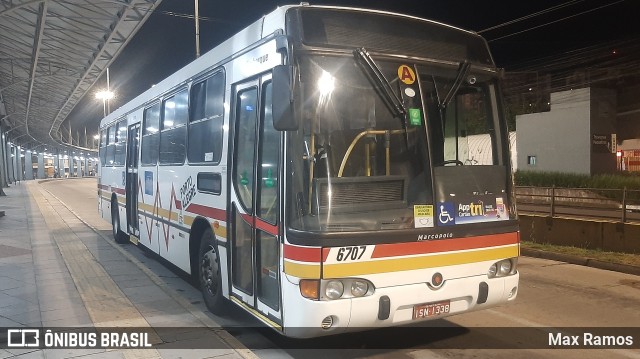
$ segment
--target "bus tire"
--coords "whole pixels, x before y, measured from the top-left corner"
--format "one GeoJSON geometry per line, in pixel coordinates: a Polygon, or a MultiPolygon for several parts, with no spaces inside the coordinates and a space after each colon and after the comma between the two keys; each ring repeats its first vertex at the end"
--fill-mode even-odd
{"type": "Polygon", "coordinates": [[[111,205],[112,232],[115,242],[121,244],[127,243],[128,239],[125,233],[120,230],[120,220],[117,199],[113,199],[111,205]]]}
{"type": "Polygon", "coordinates": [[[198,261],[198,275],[200,288],[207,308],[214,314],[221,315],[224,311],[226,302],[222,292],[222,280],[219,257],[217,252],[214,235],[211,229],[207,228],[203,233],[200,242],[198,261]]]}

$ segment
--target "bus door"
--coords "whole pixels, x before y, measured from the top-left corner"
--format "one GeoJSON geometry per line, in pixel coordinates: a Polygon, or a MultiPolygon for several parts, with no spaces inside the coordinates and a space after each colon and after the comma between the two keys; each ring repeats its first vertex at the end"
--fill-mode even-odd
{"type": "Polygon", "coordinates": [[[139,123],[129,126],[127,135],[127,143],[126,172],[126,202],[127,222],[128,232],[139,237],[138,200],[139,185],[138,170],[139,147],[140,139],[140,131],[141,125],[139,123]]]}
{"type": "Polygon", "coordinates": [[[229,202],[231,257],[231,296],[264,320],[277,327],[281,324],[280,277],[279,263],[280,237],[280,202],[279,189],[281,185],[280,174],[281,133],[274,129],[271,114],[271,75],[266,75],[259,79],[235,85],[233,90],[234,112],[233,123],[233,151],[229,202]]]}

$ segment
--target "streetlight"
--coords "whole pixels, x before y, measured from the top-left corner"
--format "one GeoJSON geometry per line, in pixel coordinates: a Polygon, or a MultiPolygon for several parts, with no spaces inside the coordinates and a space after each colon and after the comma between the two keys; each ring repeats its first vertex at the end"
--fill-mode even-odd
{"type": "Polygon", "coordinates": [[[93,140],[94,139],[92,148],[96,148],[97,146],[96,144],[99,139],[100,139],[100,135],[98,134],[97,134],[93,136],[93,140]]]}
{"type": "Polygon", "coordinates": [[[196,54],[196,58],[200,58],[200,38],[199,17],[199,0],[195,0],[194,18],[195,22],[195,38],[196,54]]]}
{"type": "Polygon", "coordinates": [[[108,107],[109,101],[114,97],[114,93],[110,91],[107,90],[103,90],[96,93],[96,99],[102,100],[103,102],[103,112],[104,118],[111,111],[108,107]]]}
{"type": "Polygon", "coordinates": [[[103,114],[105,118],[108,113],[110,113],[109,101],[114,97],[114,93],[110,91],[110,83],[109,68],[107,68],[106,71],[106,78],[107,86],[106,90],[102,90],[96,93],[96,99],[101,99],[103,102],[103,114]]]}

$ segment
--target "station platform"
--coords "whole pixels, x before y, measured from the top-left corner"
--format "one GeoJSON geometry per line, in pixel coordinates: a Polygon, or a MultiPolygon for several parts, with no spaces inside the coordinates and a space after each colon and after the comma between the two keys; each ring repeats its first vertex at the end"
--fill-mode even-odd
{"type": "Polygon", "coordinates": [[[16,328],[109,328],[114,330],[136,328],[151,332],[151,348],[139,349],[90,348],[86,349],[0,348],[0,358],[67,358],[71,357],[98,358],[258,358],[255,354],[221,327],[203,305],[199,291],[156,261],[147,257],[137,248],[133,248],[138,254],[115,243],[110,236],[110,224],[100,218],[97,212],[78,215],[38,181],[19,182],[3,190],[7,195],[0,197],[0,210],[6,213],[0,220],[0,329],[16,328]]]}

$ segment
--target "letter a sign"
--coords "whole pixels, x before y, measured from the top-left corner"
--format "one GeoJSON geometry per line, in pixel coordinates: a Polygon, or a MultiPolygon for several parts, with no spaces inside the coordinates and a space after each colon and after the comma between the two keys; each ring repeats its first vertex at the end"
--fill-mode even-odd
{"type": "Polygon", "coordinates": [[[413,70],[409,66],[405,65],[401,65],[398,69],[398,77],[404,84],[408,85],[412,85],[415,81],[415,74],[413,70]]]}

